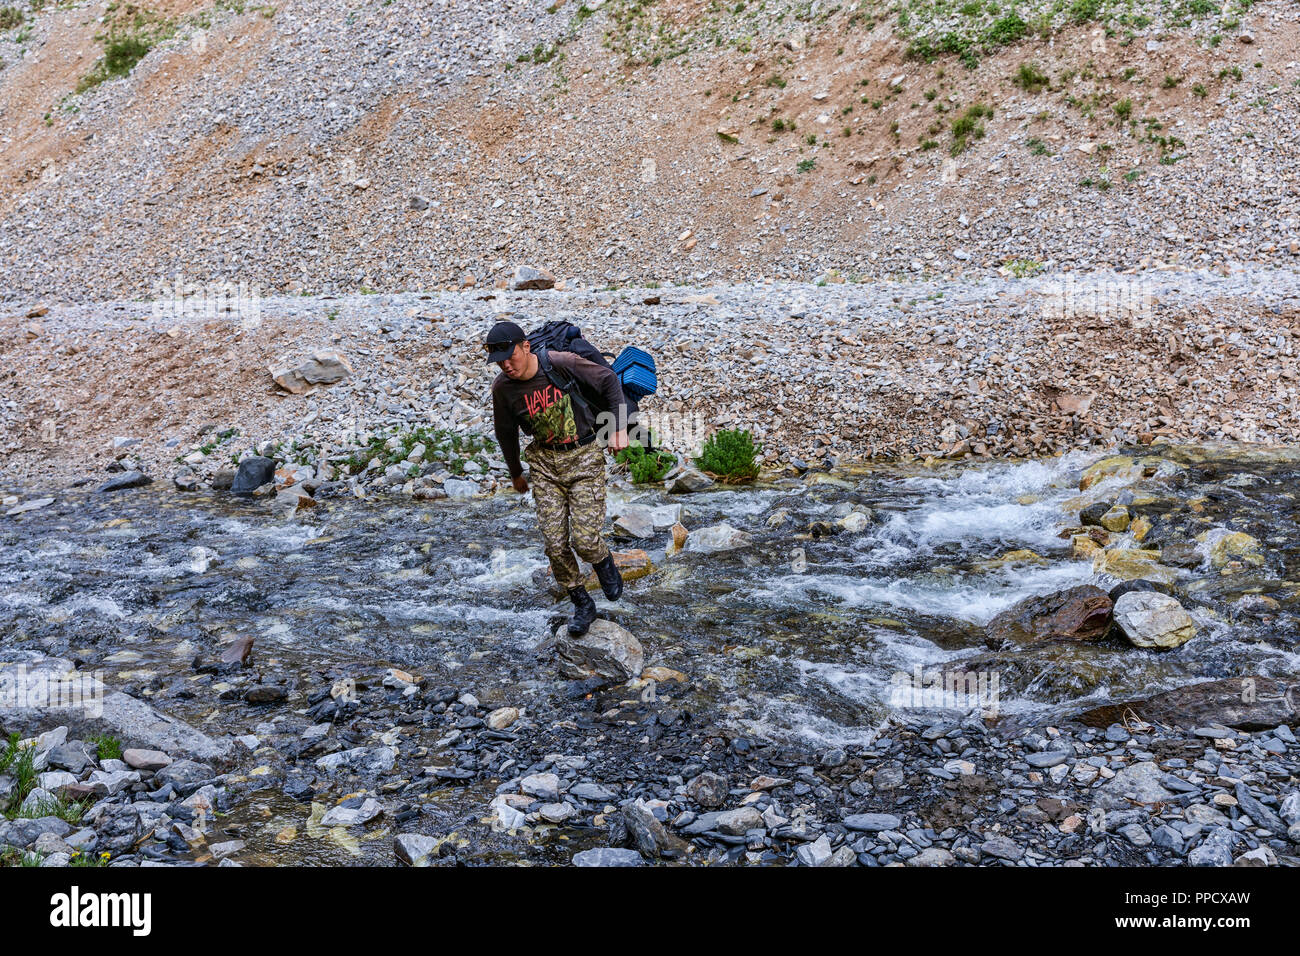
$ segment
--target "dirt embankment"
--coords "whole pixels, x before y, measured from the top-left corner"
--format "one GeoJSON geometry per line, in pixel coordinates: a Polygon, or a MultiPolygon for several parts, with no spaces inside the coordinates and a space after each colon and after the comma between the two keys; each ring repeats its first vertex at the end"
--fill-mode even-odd
{"type": "Polygon", "coordinates": [[[180,458],[205,447],[205,469],[231,465],[231,456],[264,439],[317,447],[325,457],[346,454],[359,434],[429,425],[490,433],[488,387],[495,370],[481,364],[480,338],[498,317],[524,312],[531,327],[558,316],[577,322],[604,350],[632,344],[649,349],[659,362],[661,391],[645,406],[686,437],[724,427],[753,429],[770,463],[868,457],[1036,455],[1121,441],[1222,440],[1279,443],[1300,440],[1300,412],[1296,400],[1300,273],[1201,273],[1166,271],[1128,276],[971,282],[719,286],[707,289],[406,294],[327,298],[283,297],[262,301],[256,323],[233,318],[155,315],[146,303],[56,308],[43,315],[11,314],[0,319],[0,377],[9,403],[0,420],[4,471],[9,478],[36,482],[99,474],[118,458],[128,458],[158,476],[174,471],[180,458]],[[306,395],[288,395],[274,384],[267,367],[323,348],[339,350],[355,370],[348,382],[306,395]],[[239,437],[207,447],[232,428],[239,437]],[[137,440],[115,449],[114,438],[137,440]]]}
{"type": "Polygon", "coordinates": [[[594,284],[749,281],[759,278],[931,276],[1245,262],[1293,266],[1300,251],[1300,190],[1297,186],[1300,12],[1290,3],[1257,3],[1233,24],[1214,17],[1111,28],[1069,22],[979,54],[969,66],[953,55],[909,57],[920,34],[879,2],[805,15],[677,2],[609,3],[592,13],[520,3],[497,13],[469,3],[438,10],[346,9],[333,0],[294,0],[274,10],[220,11],[200,30],[192,8],[166,11],[180,26],[125,77],[72,94],[99,54],[97,7],[47,11],[35,17],[25,56],[0,69],[0,109],[7,131],[0,157],[0,295],[77,302],[148,295],[172,275],[260,284],[265,293],[491,287],[521,260],[594,284]]]}

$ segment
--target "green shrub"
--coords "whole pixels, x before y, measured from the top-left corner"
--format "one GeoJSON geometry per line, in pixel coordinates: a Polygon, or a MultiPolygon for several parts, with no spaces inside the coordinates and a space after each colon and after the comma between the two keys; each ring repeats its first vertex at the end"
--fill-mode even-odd
{"type": "Polygon", "coordinates": [[[35,819],[52,816],[57,817],[71,824],[75,825],[80,823],[88,805],[82,802],[71,801],[60,795],[34,801],[34,805],[19,813],[20,816],[35,819]]]}
{"type": "Polygon", "coordinates": [[[1013,79],[1016,85],[1030,93],[1036,93],[1050,85],[1050,79],[1036,64],[1028,62],[1021,64],[1016,75],[1013,79]]]}
{"type": "Polygon", "coordinates": [[[14,777],[14,785],[7,801],[0,804],[0,814],[11,819],[16,815],[20,806],[35,786],[37,773],[35,765],[36,750],[34,746],[20,746],[18,734],[14,733],[10,736],[3,754],[0,754],[0,771],[14,777]]]}
{"type": "Polygon", "coordinates": [[[18,732],[10,733],[5,747],[0,753],[0,773],[5,773],[13,763],[19,752],[19,742],[20,738],[18,732]]]}
{"type": "Polygon", "coordinates": [[[150,12],[129,6],[120,12],[111,8],[106,32],[97,35],[95,39],[103,44],[104,54],[91,71],[78,82],[75,92],[81,94],[110,79],[129,75],[135,66],[153,47],[173,34],[175,24],[150,12]]]}
{"type": "Polygon", "coordinates": [[[23,24],[25,18],[23,12],[14,7],[7,6],[5,7],[0,7],[0,30],[8,30],[23,24]]]}
{"type": "Polygon", "coordinates": [[[980,104],[975,104],[968,108],[964,115],[953,121],[952,129],[954,140],[950,155],[958,156],[968,148],[970,140],[983,138],[985,130],[981,119],[994,116],[994,108],[980,104]]]}
{"type": "Polygon", "coordinates": [[[87,868],[95,868],[107,866],[110,858],[110,854],[106,852],[95,854],[87,852],[76,851],[72,855],[69,864],[72,867],[87,868]]]}
{"type": "Polygon", "coordinates": [[[734,481],[747,481],[757,477],[759,470],[757,459],[760,448],[754,442],[749,430],[726,429],[717,431],[706,440],[696,464],[702,471],[734,481]]]}
{"type": "Polygon", "coordinates": [[[627,465],[634,484],[638,484],[661,481],[676,462],[676,457],[665,451],[648,451],[638,442],[632,442],[629,447],[618,452],[615,457],[617,462],[627,465]]]}
{"type": "Polygon", "coordinates": [[[1014,11],[994,22],[985,33],[983,39],[986,46],[990,48],[1000,46],[1008,45],[1021,39],[1026,35],[1028,28],[1026,22],[1014,11]]]}
{"type": "Polygon", "coordinates": [[[113,737],[106,735],[99,735],[88,739],[88,742],[95,744],[97,748],[97,756],[100,761],[111,759],[121,759],[122,751],[120,741],[113,737]]]}
{"type": "Polygon", "coordinates": [[[1070,8],[1070,16],[1077,22],[1085,22],[1095,19],[1100,11],[1101,0],[1074,0],[1070,8]]]}

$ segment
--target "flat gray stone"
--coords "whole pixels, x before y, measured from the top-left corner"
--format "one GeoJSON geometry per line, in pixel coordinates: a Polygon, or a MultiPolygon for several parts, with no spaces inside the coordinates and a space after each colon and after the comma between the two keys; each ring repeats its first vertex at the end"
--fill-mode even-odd
{"type": "Polygon", "coordinates": [[[842,821],[844,826],[851,830],[865,832],[881,832],[897,829],[901,824],[900,818],[892,814],[880,813],[862,813],[848,816],[842,821]]]}
{"type": "Polygon", "coordinates": [[[630,867],[643,865],[644,861],[640,853],[634,849],[605,847],[585,850],[575,854],[572,859],[573,865],[580,867],[630,867]]]}

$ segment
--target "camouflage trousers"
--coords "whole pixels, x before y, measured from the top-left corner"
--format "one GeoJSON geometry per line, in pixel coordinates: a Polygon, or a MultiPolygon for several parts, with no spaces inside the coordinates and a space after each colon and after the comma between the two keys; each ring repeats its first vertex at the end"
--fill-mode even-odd
{"type": "Polygon", "coordinates": [[[610,552],[601,535],[605,519],[605,458],[602,446],[596,441],[572,450],[544,449],[534,442],[525,447],[523,457],[530,467],[529,478],[544,539],[544,549],[557,583],[567,590],[583,584],[583,576],[573,552],[591,564],[600,563],[610,552]]]}

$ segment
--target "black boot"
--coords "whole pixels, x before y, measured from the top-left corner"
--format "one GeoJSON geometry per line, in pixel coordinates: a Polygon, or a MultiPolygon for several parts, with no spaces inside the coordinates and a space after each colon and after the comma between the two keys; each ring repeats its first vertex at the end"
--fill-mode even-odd
{"type": "Polygon", "coordinates": [[[621,574],[616,565],[612,554],[608,554],[606,558],[593,566],[605,595],[610,601],[618,600],[623,590],[623,582],[621,574]]]}
{"type": "Polygon", "coordinates": [[[576,637],[585,634],[597,615],[597,608],[592,598],[584,586],[579,586],[569,589],[568,593],[575,607],[574,616],[567,626],[568,634],[576,637]]]}

